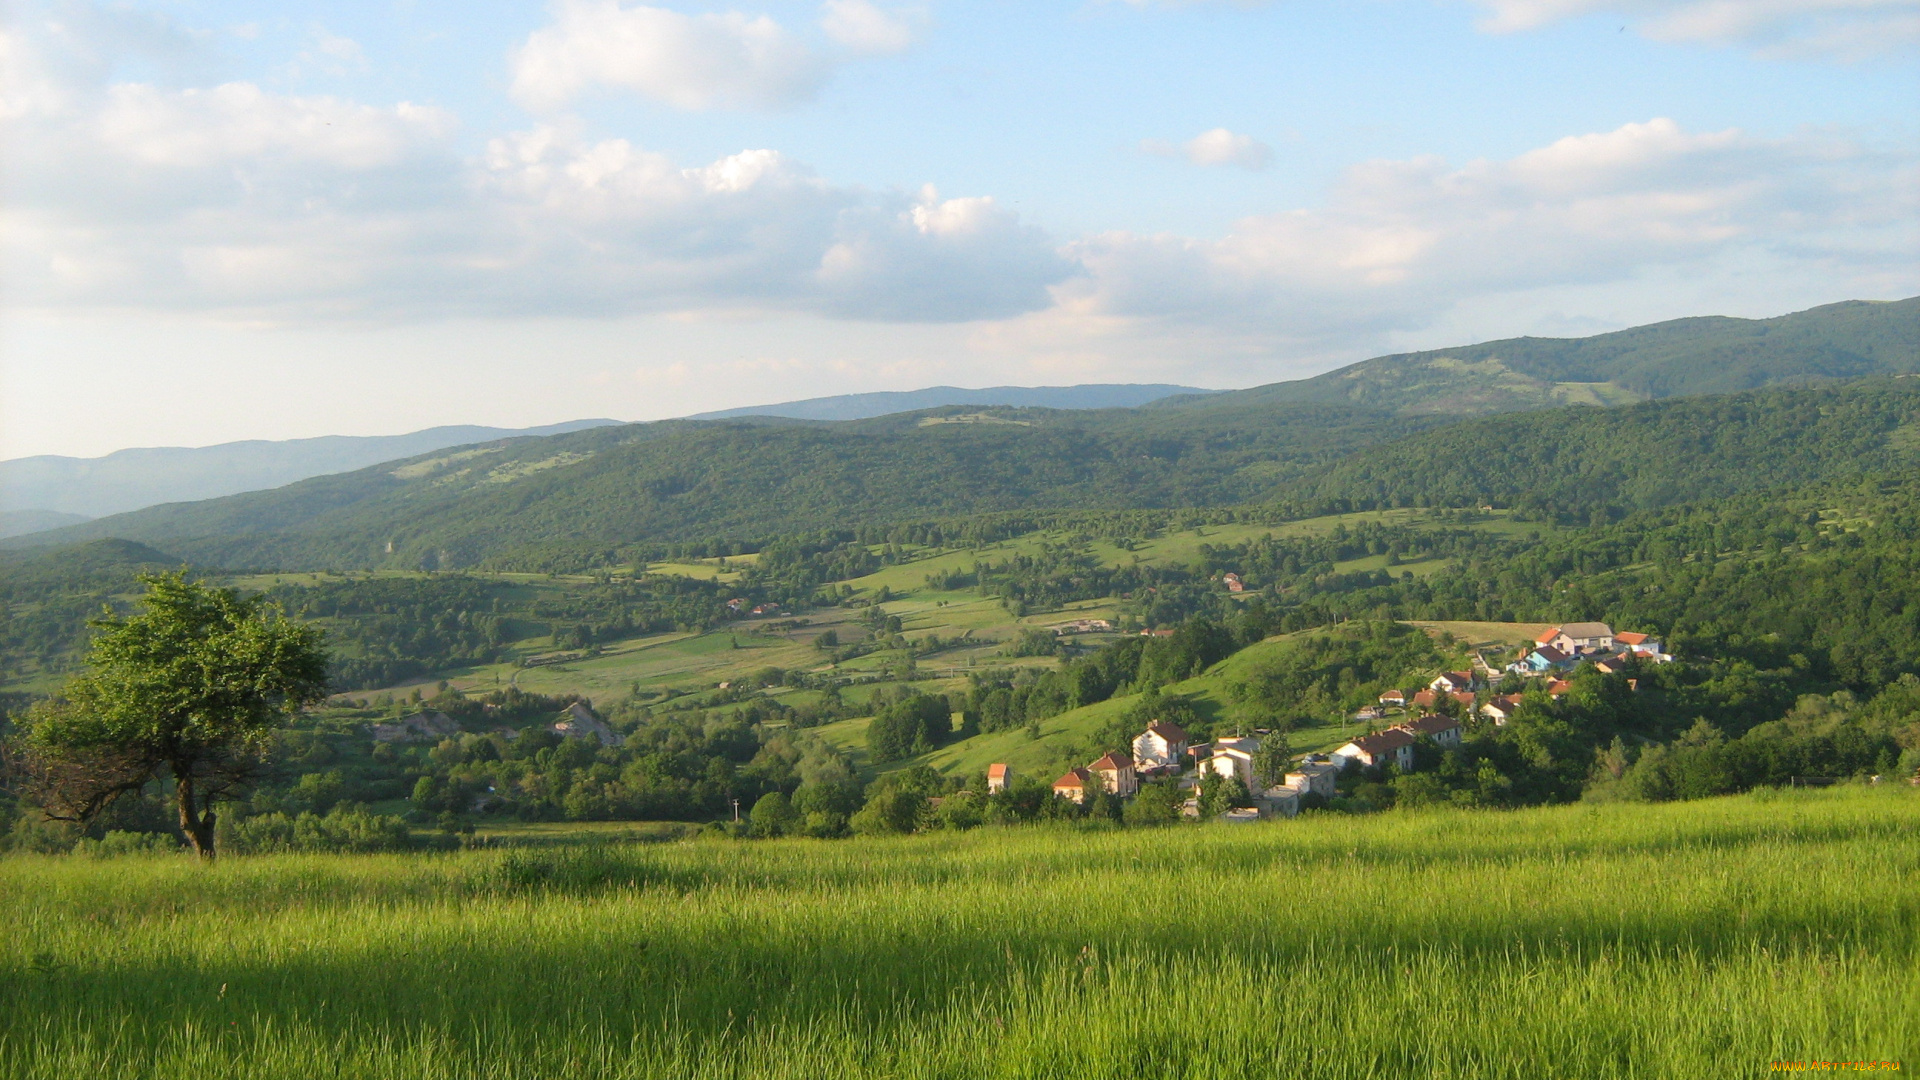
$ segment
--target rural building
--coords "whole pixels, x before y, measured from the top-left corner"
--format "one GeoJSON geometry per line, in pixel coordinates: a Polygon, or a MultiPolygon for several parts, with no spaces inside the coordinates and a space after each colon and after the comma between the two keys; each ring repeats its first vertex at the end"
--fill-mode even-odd
{"type": "Polygon", "coordinates": [[[1549,698],[1556,700],[1567,693],[1570,689],[1570,682],[1563,679],[1555,679],[1548,682],[1546,689],[1549,698]]]}
{"type": "Polygon", "coordinates": [[[1268,789],[1261,797],[1261,809],[1265,809],[1267,816],[1276,815],[1287,818],[1293,818],[1300,812],[1302,791],[1291,786],[1283,785],[1268,789]]]}
{"type": "Polygon", "coordinates": [[[1659,663],[1671,662],[1672,657],[1665,653],[1663,643],[1647,634],[1628,632],[1619,632],[1614,637],[1616,646],[1623,647],[1637,657],[1659,663]]]}
{"type": "Polygon", "coordinates": [[[1211,745],[1209,757],[1200,764],[1201,771],[1210,772],[1223,777],[1236,776],[1246,783],[1249,790],[1257,792],[1263,789],[1265,778],[1257,775],[1254,764],[1254,756],[1259,748],[1259,739],[1250,737],[1218,739],[1211,745]]]}
{"type": "Polygon", "coordinates": [[[1010,766],[1004,763],[995,763],[989,765],[987,772],[987,791],[992,794],[1008,790],[1011,784],[1013,776],[1013,771],[1010,766]]]}
{"type": "Polygon", "coordinates": [[[1415,737],[1425,736],[1430,738],[1438,745],[1444,747],[1456,747],[1461,744],[1462,734],[1459,721],[1449,717],[1438,715],[1428,715],[1396,726],[1394,730],[1403,731],[1415,737]]]}
{"type": "Polygon", "coordinates": [[[375,741],[392,743],[401,742],[437,742],[444,738],[460,734],[460,727],[452,718],[443,713],[433,710],[424,710],[401,717],[392,723],[377,723],[372,726],[372,734],[375,741]]]}
{"type": "Polygon", "coordinates": [[[1189,736],[1180,726],[1170,723],[1157,721],[1148,725],[1145,731],[1133,740],[1133,756],[1136,769],[1143,772],[1150,772],[1180,768],[1189,746],[1189,736]]]}
{"type": "Polygon", "coordinates": [[[1494,697],[1480,707],[1480,714],[1485,717],[1494,721],[1496,725],[1504,725],[1516,712],[1522,700],[1520,695],[1511,694],[1494,697]]]}
{"type": "Polygon", "coordinates": [[[1605,652],[1613,649],[1615,637],[1608,624],[1598,622],[1567,623],[1551,629],[1536,638],[1535,645],[1550,646],[1569,656],[1590,652],[1605,652]]]}
{"type": "Polygon", "coordinates": [[[1444,672],[1429,683],[1429,689],[1437,692],[1448,693],[1471,692],[1476,686],[1472,672],[1444,672]]]}
{"type": "Polygon", "coordinates": [[[1357,762],[1365,768],[1380,768],[1392,763],[1404,770],[1412,769],[1415,737],[1406,731],[1396,728],[1373,734],[1359,737],[1332,752],[1332,757],[1344,767],[1347,762],[1357,762]]]}
{"type": "Polygon", "coordinates": [[[1245,587],[1244,583],[1238,574],[1230,572],[1223,576],[1223,582],[1230,593],[1240,593],[1244,591],[1245,587]]]}
{"type": "Polygon", "coordinates": [[[1408,696],[1403,690],[1395,689],[1386,691],[1379,696],[1378,701],[1382,706],[1403,707],[1407,704],[1408,696]]]}
{"type": "Polygon", "coordinates": [[[1088,766],[1087,771],[1097,778],[1107,792],[1126,798],[1132,797],[1139,789],[1133,762],[1121,754],[1110,752],[1088,766]]]}
{"type": "Polygon", "coordinates": [[[1537,675],[1564,669],[1573,663],[1572,656],[1554,646],[1548,645],[1536,648],[1520,660],[1509,666],[1508,670],[1525,675],[1537,675]]]}
{"type": "Polygon", "coordinates": [[[1316,761],[1310,757],[1301,762],[1285,776],[1286,785],[1303,794],[1316,794],[1326,798],[1331,798],[1335,795],[1336,781],[1341,766],[1327,761],[1316,761]]]}
{"type": "Polygon", "coordinates": [[[1076,768],[1070,770],[1054,782],[1052,786],[1053,794],[1058,797],[1066,798],[1077,804],[1084,804],[1088,793],[1095,782],[1086,769],[1076,768]]]}
{"type": "Polygon", "coordinates": [[[620,737],[593,713],[583,702],[575,701],[564,710],[557,721],[550,726],[551,731],[568,738],[595,738],[602,746],[609,747],[620,744],[620,737]]]}

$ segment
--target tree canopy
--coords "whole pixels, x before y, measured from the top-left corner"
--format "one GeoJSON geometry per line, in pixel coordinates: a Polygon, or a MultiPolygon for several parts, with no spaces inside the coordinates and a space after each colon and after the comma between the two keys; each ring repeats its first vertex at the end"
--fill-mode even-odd
{"type": "Polygon", "coordinates": [[[257,777],[271,732],[290,712],[325,697],[327,661],[320,629],[291,621],[265,598],[209,587],[179,572],[145,576],[144,610],[130,616],[99,618],[85,671],[69,680],[62,694],[35,707],[16,750],[28,793],[51,818],[89,820],[121,796],[161,779],[172,783],[180,828],[197,853],[210,859],[214,852],[214,804],[257,777]]]}

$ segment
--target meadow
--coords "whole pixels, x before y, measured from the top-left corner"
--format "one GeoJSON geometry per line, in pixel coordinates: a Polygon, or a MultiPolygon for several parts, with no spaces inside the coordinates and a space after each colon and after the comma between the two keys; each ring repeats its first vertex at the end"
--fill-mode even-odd
{"type": "Polygon", "coordinates": [[[1905,786],[1776,792],[1684,804],[1570,806],[1521,811],[1405,813],[1118,832],[1025,827],[834,842],[701,840],[412,855],[238,857],[205,868],[175,856],[12,856],[0,861],[0,909],[12,931],[0,944],[0,1073],[10,1077],[911,1077],[1633,1077],[1761,1075],[1773,1060],[1920,1061],[1920,796],[1905,786]]]}

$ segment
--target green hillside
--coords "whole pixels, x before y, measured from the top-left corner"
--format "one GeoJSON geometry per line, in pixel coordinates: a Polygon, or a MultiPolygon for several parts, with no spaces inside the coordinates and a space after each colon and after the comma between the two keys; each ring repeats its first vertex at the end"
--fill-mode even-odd
{"type": "Polygon", "coordinates": [[[607,562],[606,552],[636,544],[723,538],[754,541],[785,533],[990,512],[1219,506],[1252,500],[1342,456],[1405,431],[1405,423],[1361,410],[1286,406],[1193,418],[1137,411],[951,410],[843,424],[731,422],[636,425],[485,444],[207,502],[156,507],[32,537],[39,544],[112,536],[153,543],[205,563],[238,567],[459,567],[505,562],[512,567],[570,569],[607,562]]]}
{"type": "Polygon", "coordinates": [[[1416,434],[1393,443],[1360,451],[1282,496],[1298,507],[1466,506],[1483,503],[1586,517],[1597,511],[1618,513],[1920,465],[1920,378],[1872,378],[1840,385],[1763,390],[1746,394],[1652,402],[1611,410],[1574,408],[1491,417],[1416,434]]]}
{"type": "Polygon", "coordinates": [[[1270,385],[1204,399],[1176,399],[1160,405],[1234,410],[1252,404],[1315,402],[1372,408],[1403,414],[1478,414],[1546,408],[1566,404],[1612,405],[1653,398],[1736,392],[1777,385],[1920,371],[1920,297],[1891,302],[1848,301],[1769,319],[1706,317],[1681,319],[1580,339],[1522,338],[1376,358],[1309,379],[1270,385]]]}
{"type": "Polygon", "coordinates": [[[1494,503],[1577,509],[1655,506],[1896,466],[1906,460],[1915,386],[1872,374],[1920,369],[1919,298],[1891,303],[1844,303],[1771,320],[1691,319],[1573,341],[1530,339],[1376,360],[1313,380],[1130,409],[1074,411],[963,406],[835,424],[765,418],[628,425],[455,448],[266,491],[147,509],[7,542],[15,546],[115,537],[149,544],[204,565],[283,569],[339,568],[577,570],[660,556],[663,545],[715,541],[746,551],[775,536],[990,514],[1042,516],[1066,511],[1204,508],[1271,501],[1294,515],[1357,507],[1494,503]],[[1569,412],[1563,407],[1842,378],[1852,383],[1788,387],[1569,412]],[[1539,412],[1445,424],[1460,413],[1553,407],[1539,412]]]}

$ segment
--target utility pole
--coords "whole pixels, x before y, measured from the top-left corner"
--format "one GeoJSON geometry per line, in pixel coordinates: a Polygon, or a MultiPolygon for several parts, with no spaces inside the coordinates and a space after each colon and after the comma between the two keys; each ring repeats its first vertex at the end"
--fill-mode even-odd
{"type": "Polygon", "coordinates": [[[733,812],[733,819],[734,823],[739,823],[739,800],[735,798],[731,800],[733,812]]]}

